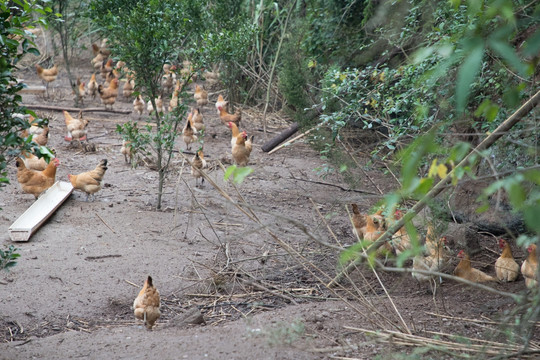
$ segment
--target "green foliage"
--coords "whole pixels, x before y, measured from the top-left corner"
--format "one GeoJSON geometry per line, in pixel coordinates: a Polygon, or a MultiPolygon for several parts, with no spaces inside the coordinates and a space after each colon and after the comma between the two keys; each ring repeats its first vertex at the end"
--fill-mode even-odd
{"type": "MultiPolygon", "coordinates": [[[[508,195],[509,200],[513,208],[523,214],[525,222],[529,229],[534,233],[540,236],[540,222],[537,220],[540,219],[540,170],[536,169],[532,169],[524,171],[518,172],[513,175],[495,182],[485,189],[484,195],[481,199],[487,203],[487,197],[502,189],[504,189],[508,195]]],[[[525,237],[520,243],[526,245],[525,237]]]]}
{"type": "Polygon", "coordinates": [[[278,75],[279,79],[279,88],[286,101],[288,113],[302,126],[307,126],[315,114],[313,110],[309,110],[314,104],[310,97],[311,92],[309,85],[316,82],[313,72],[315,72],[315,64],[313,60],[308,60],[305,54],[299,51],[301,30],[297,29],[293,33],[284,43],[282,53],[282,60],[278,75]]]}
{"type": "Polygon", "coordinates": [[[248,167],[238,167],[235,165],[230,165],[226,170],[224,174],[224,180],[227,181],[232,175],[232,180],[235,184],[239,184],[243,182],[247,176],[248,176],[254,171],[252,168],[248,167]]]}
{"type": "MultiPolygon", "coordinates": [[[[196,50],[186,45],[197,41],[204,27],[202,12],[203,2],[198,0],[184,1],[180,2],[171,0],[162,1],[156,0],[143,0],[134,2],[94,0],[91,4],[90,16],[107,34],[112,51],[122,60],[126,62],[129,68],[136,73],[135,82],[136,89],[151,101],[152,105],[156,109],[155,100],[159,95],[163,64],[176,62],[180,58],[189,58],[196,50]]],[[[186,110],[185,106],[178,106],[173,113],[165,115],[157,112],[154,113],[156,128],[152,129],[147,126],[145,134],[137,130],[133,124],[118,129],[125,139],[136,144],[136,150],[149,154],[148,144],[152,146],[152,151],[155,156],[159,177],[157,201],[157,208],[160,209],[165,176],[168,171],[175,139],[179,133],[178,129],[186,110]]],[[[185,90],[182,86],[181,96],[185,97],[185,90]]]]}
{"type": "Polygon", "coordinates": [[[19,135],[21,131],[30,127],[29,121],[15,114],[35,114],[20,105],[22,98],[18,93],[26,85],[18,83],[14,73],[20,60],[28,53],[38,55],[39,51],[35,48],[33,43],[34,35],[26,31],[26,27],[31,28],[38,24],[46,25],[46,22],[42,16],[51,12],[47,1],[16,1],[15,3],[7,2],[0,2],[0,116],[0,186],[8,182],[6,164],[6,155],[10,153],[15,155],[22,150],[35,153],[39,156],[43,156],[36,144],[31,142],[31,137],[23,138],[19,135]]]}
{"type": "Polygon", "coordinates": [[[16,265],[17,263],[16,259],[20,257],[20,254],[16,253],[17,250],[20,250],[11,245],[5,250],[1,250],[0,248],[0,270],[4,270],[9,271],[9,269],[16,265]]]}

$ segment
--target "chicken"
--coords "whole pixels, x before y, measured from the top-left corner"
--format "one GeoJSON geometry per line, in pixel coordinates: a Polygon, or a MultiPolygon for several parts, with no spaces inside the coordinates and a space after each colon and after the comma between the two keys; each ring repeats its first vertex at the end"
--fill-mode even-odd
{"type": "MultiPolygon", "coordinates": [[[[162,95],[159,95],[158,98],[155,99],[155,103],[158,113],[163,113],[164,107],[163,109],[163,104],[162,95]]],[[[154,110],[151,100],[148,100],[147,105],[147,111],[151,114],[154,110]]]]}
{"type": "Polygon", "coordinates": [[[171,112],[178,106],[178,100],[179,90],[176,90],[176,88],[173,92],[170,102],[169,101],[168,111],[171,112]]]}
{"type": "Polygon", "coordinates": [[[353,203],[351,205],[353,213],[352,218],[353,228],[353,232],[360,240],[365,239],[372,241],[376,239],[384,232],[385,228],[384,217],[380,214],[382,214],[382,210],[377,211],[374,215],[367,215],[361,214],[357,205],[353,203]]]}
{"type": "Polygon", "coordinates": [[[198,179],[200,178],[202,179],[201,183],[201,187],[204,186],[204,178],[201,173],[200,170],[206,168],[207,163],[206,162],[202,149],[201,149],[196,152],[196,153],[192,160],[191,174],[196,180],[196,185],[194,186],[198,187],[198,179]]]}
{"type": "Polygon", "coordinates": [[[162,78],[161,85],[164,92],[168,94],[172,92],[176,79],[176,74],[175,74],[171,72],[166,72],[163,76],[162,78]]]}
{"type": "Polygon", "coordinates": [[[197,141],[197,131],[193,128],[192,121],[192,114],[190,113],[186,121],[186,125],[184,127],[182,131],[182,137],[184,141],[186,144],[186,150],[190,150],[191,146],[191,142],[192,143],[197,141]]]}
{"type": "Polygon", "coordinates": [[[113,65],[113,61],[112,59],[108,59],[108,60],[103,62],[100,68],[101,76],[104,79],[106,79],[108,74],[114,69],[113,65]]]}
{"type": "Polygon", "coordinates": [[[109,86],[111,82],[115,79],[119,79],[120,77],[120,75],[117,70],[113,69],[113,70],[107,73],[105,80],[105,85],[109,86]]]}
{"type": "MultiPolygon", "coordinates": [[[[399,255],[406,250],[411,248],[411,242],[408,232],[403,225],[392,237],[392,244],[395,251],[396,255],[399,255]]],[[[403,213],[399,210],[397,210],[394,215],[394,219],[397,221],[403,217],[403,213]]]]}
{"type": "Polygon", "coordinates": [[[102,187],[104,174],[107,169],[107,159],[102,159],[95,169],[93,170],[76,175],[68,174],[68,178],[74,188],[82,191],[87,194],[86,201],[88,201],[90,195],[92,195],[94,201],[95,197],[95,193],[99,191],[102,187]]]}
{"type": "Polygon", "coordinates": [[[107,105],[111,105],[111,111],[118,95],[118,79],[114,79],[110,84],[108,88],[105,88],[101,85],[98,86],[98,92],[100,96],[102,102],[105,106],[107,109],[107,105]]]}
{"type": "Polygon", "coordinates": [[[49,134],[50,131],[48,126],[46,125],[41,128],[38,126],[33,125],[29,128],[31,129],[26,130],[21,133],[21,137],[25,138],[26,137],[30,135],[32,135],[32,141],[41,146],[46,146],[48,142],[48,138],[49,134]]]}
{"type": "MultiPolygon", "coordinates": [[[[425,244],[427,255],[418,255],[413,258],[413,270],[420,270],[438,272],[445,272],[450,264],[448,253],[446,249],[446,243],[447,239],[443,236],[436,241],[431,240],[429,237],[426,237],[426,244],[425,244]]],[[[437,287],[437,283],[433,276],[416,272],[411,273],[413,278],[420,282],[429,282],[433,295],[435,296],[437,287]]],[[[441,278],[438,282],[442,282],[441,278]]]]}
{"type": "Polygon", "coordinates": [[[197,85],[196,86],[194,94],[194,98],[196,101],[198,107],[200,108],[205,106],[208,102],[208,95],[207,91],[201,86],[197,85]]]}
{"type": "Polygon", "coordinates": [[[516,280],[519,274],[519,266],[514,259],[510,246],[504,239],[499,239],[499,246],[502,250],[501,256],[496,260],[495,264],[495,268],[497,279],[500,281],[508,282],[516,280]]]}
{"type": "Polygon", "coordinates": [[[127,163],[131,163],[133,158],[134,152],[134,150],[132,146],[131,147],[131,142],[126,140],[123,140],[121,150],[120,148],[120,152],[124,155],[125,161],[127,163]],[[129,162],[128,160],[129,158],[129,162]]]}
{"type": "Polygon", "coordinates": [[[20,184],[23,191],[30,194],[34,195],[37,200],[39,195],[52,186],[55,182],[56,170],[59,165],[59,160],[56,158],[51,161],[43,171],[38,171],[27,169],[22,158],[16,158],[17,174],[17,179],[20,184]]]}
{"type": "Polygon", "coordinates": [[[91,44],[93,55],[96,56],[99,52],[100,48],[97,44],[93,43],[92,42],[92,46],[91,44]]]}
{"type": "Polygon", "coordinates": [[[240,126],[241,116],[241,109],[239,109],[233,114],[228,113],[223,107],[219,107],[218,109],[220,112],[220,118],[223,124],[228,125],[229,121],[235,123],[238,127],[240,126]]]}
{"type": "Polygon", "coordinates": [[[102,39],[100,46],[99,46],[94,43],[93,42],[92,47],[93,55],[95,56],[99,54],[102,54],[106,59],[109,55],[110,57],[110,49],[109,49],[105,46],[107,46],[108,39],[104,38],[105,39],[102,39]]]}
{"type": "Polygon", "coordinates": [[[102,66],[105,61],[107,60],[107,56],[100,52],[99,51],[91,61],[92,66],[93,66],[95,71],[101,71],[102,66]]]}
{"type": "Polygon", "coordinates": [[[192,117],[192,123],[193,127],[197,130],[198,134],[204,132],[205,128],[205,126],[203,120],[203,116],[198,108],[196,108],[192,109],[192,111],[193,116],[192,117]]]}
{"type": "Polygon", "coordinates": [[[247,138],[247,134],[244,130],[236,139],[236,143],[232,147],[232,156],[235,162],[239,166],[247,166],[250,156],[251,151],[251,147],[246,142],[247,138]]]}
{"type": "Polygon", "coordinates": [[[31,153],[26,152],[22,152],[24,164],[25,165],[27,169],[32,170],[39,171],[43,171],[47,166],[48,165],[44,158],[39,158],[35,155],[31,153]]]}
{"type": "Polygon", "coordinates": [[[153,284],[152,276],[149,276],[145,282],[143,287],[134,301],[133,305],[135,317],[144,321],[144,325],[149,329],[153,329],[152,328],[161,315],[160,310],[160,296],[159,292],[153,284]]]}
{"type": "MultiPolygon", "coordinates": [[[[357,205],[353,203],[351,205],[353,213],[351,219],[353,226],[353,232],[357,239],[361,241],[363,240],[370,243],[366,245],[366,248],[383,234],[385,229],[384,218],[382,215],[382,211],[379,211],[373,215],[361,214],[357,205]]],[[[392,250],[391,246],[387,241],[377,249],[376,253],[377,257],[386,258],[388,254],[390,254],[392,250]]]]}
{"type": "Polygon", "coordinates": [[[123,95],[125,98],[129,98],[133,94],[134,90],[135,83],[133,79],[128,75],[125,83],[123,87],[123,95]]]}
{"type": "Polygon", "coordinates": [[[229,101],[225,101],[222,95],[220,94],[215,104],[216,109],[218,114],[220,114],[220,107],[224,109],[226,109],[228,102],[229,101]]]}
{"type": "Polygon", "coordinates": [[[538,286],[538,259],[536,249],[537,251],[537,245],[533,244],[526,249],[529,253],[528,257],[523,261],[521,268],[521,272],[525,279],[525,283],[528,288],[533,288],[538,286]]]}
{"type": "Polygon", "coordinates": [[[183,67],[182,68],[180,71],[180,75],[185,79],[186,79],[191,75],[193,74],[193,76],[192,77],[195,82],[195,75],[193,73],[193,67],[190,61],[186,60],[184,60],[182,64],[183,67]]]}
{"type": "Polygon", "coordinates": [[[241,134],[236,124],[232,122],[229,122],[228,125],[231,130],[231,146],[235,146],[234,145],[236,142],[237,137],[241,134]]]}
{"type": "Polygon", "coordinates": [[[135,111],[139,114],[139,118],[141,116],[144,111],[145,104],[143,100],[141,95],[139,94],[133,102],[133,106],[135,111]]]}
{"type": "Polygon", "coordinates": [[[85,82],[81,82],[81,80],[79,76],[77,79],[77,83],[78,87],[77,88],[78,94],[76,94],[77,97],[79,101],[81,101],[82,104],[84,100],[84,98],[87,92],[85,86],[86,85],[85,82]]]}
{"type": "Polygon", "coordinates": [[[48,88],[50,83],[56,80],[58,73],[58,69],[56,65],[49,69],[45,69],[38,64],[36,64],[36,68],[37,74],[44,84],[46,88],[47,96],[48,97],[49,97],[48,88]]]}
{"type": "Polygon", "coordinates": [[[205,71],[203,75],[206,81],[205,84],[212,88],[213,87],[219,82],[219,72],[216,66],[215,68],[215,65],[212,71],[205,71]]]}
{"type": "Polygon", "coordinates": [[[472,268],[469,255],[462,250],[458,254],[458,256],[461,260],[454,270],[454,275],[461,278],[474,282],[480,283],[484,282],[497,281],[497,279],[477,269],[472,268]]]}
{"type": "Polygon", "coordinates": [[[92,96],[92,97],[94,100],[98,92],[98,84],[96,80],[96,75],[97,74],[93,73],[89,82],[88,81],[87,90],[87,94],[92,96]]]}
{"type": "Polygon", "coordinates": [[[90,121],[82,118],[82,110],[79,114],[78,119],[73,118],[68,112],[64,110],[63,113],[64,114],[67,131],[65,138],[66,142],[67,141],[77,140],[82,141],[86,140],[86,127],[90,121]]]}

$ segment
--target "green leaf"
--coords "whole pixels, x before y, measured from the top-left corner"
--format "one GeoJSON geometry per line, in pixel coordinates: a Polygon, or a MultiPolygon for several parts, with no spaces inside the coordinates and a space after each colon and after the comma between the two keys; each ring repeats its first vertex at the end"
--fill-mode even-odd
{"type": "Polygon", "coordinates": [[[491,49],[506,61],[506,63],[522,76],[527,76],[526,69],[526,65],[520,60],[515,51],[510,45],[504,41],[496,39],[489,39],[488,43],[491,49]]]}
{"type": "Polygon", "coordinates": [[[232,165],[226,169],[224,176],[224,178],[227,182],[232,175],[232,179],[235,184],[239,184],[243,182],[247,176],[253,172],[253,169],[249,167],[237,167],[236,165],[232,165]]]}
{"type": "Polygon", "coordinates": [[[469,41],[469,52],[459,70],[457,75],[456,94],[456,104],[458,112],[463,112],[465,108],[470,91],[471,85],[475,79],[481,67],[483,55],[484,55],[484,45],[482,39],[473,39],[469,41]]]}
{"type": "Polygon", "coordinates": [[[534,34],[527,39],[523,45],[522,49],[523,55],[528,57],[537,55],[540,51],[540,29],[538,29],[534,34]]]}

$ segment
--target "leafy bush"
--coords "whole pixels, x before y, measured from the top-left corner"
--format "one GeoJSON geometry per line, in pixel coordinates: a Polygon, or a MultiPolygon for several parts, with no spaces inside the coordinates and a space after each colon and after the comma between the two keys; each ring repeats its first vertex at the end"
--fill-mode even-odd
{"type": "Polygon", "coordinates": [[[22,97],[18,92],[24,88],[24,83],[18,83],[14,73],[20,60],[28,53],[39,55],[39,51],[34,46],[33,35],[25,30],[39,24],[46,25],[45,21],[41,16],[52,11],[47,5],[47,1],[18,1],[14,4],[10,2],[0,2],[0,51],[2,55],[0,59],[0,110],[0,157],[0,184],[8,183],[6,164],[6,157],[7,153],[17,154],[22,150],[35,153],[39,156],[43,156],[41,150],[45,150],[31,142],[31,137],[23,138],[19,135],[21,131],[30,127],[29,121],[15,114],[30,114],[37,116],[32,112],[21,106],[22,97]],[[37,13],[37,18],[33,17],[33,13],[37,13]]]}
{"type": "Polygon", "coordinates": [[[17,263],[16,259],[20,257],[20,254],[14,252],[19,250],[12,245],[11,245],[5,250],[1,250],[0,248],[0,270],[4,270],[9,271],[9,269],[16,265],[17,263]]]}

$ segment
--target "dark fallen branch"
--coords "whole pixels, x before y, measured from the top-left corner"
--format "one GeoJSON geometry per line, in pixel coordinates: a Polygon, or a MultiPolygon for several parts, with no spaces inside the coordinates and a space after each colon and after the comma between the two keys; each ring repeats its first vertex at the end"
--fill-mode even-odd
{"type": "Polygon", "coordinates": [[[78,111],[87,112],[105,112],[110,113],[129,114],[133,111],[129,110],[111,110],[103,108],[83,108],[61,107],[48,105],[32,104],[27,104],[22,106],[30,109],[41,110],[61,111],[80,112],[78,111]]]}
{"type": "Polygon", "coordinates": [[[296,132],[297,132],[299,127],[298,123],[294,122],[290,127],[279,134],[264,144],[261,148],[264,152],[268,152],[274,148],[282,142],[291,136],[296,132]]]}
{"type": "Polygon", "coordinates": [[[93,256],[89,256],[85,257],[85,260],[90,261],[103,259],[108,258],[113,258],[122,257],[122,255],[117,254],[113,254],[111,255],[93,256]]]}
{"type": "Polygon", "coordinates": [[[335,187],[338,188],[343,191],[350,192],[364,193],[365,194],[375,195],[379,196],[381,194],[364,190],[352,189],[343,187],[339,185],[320,181],[304,179],[295,177],[291,173],[291,179],[301,181],[318,184],[322,185],[335,187]]]}

